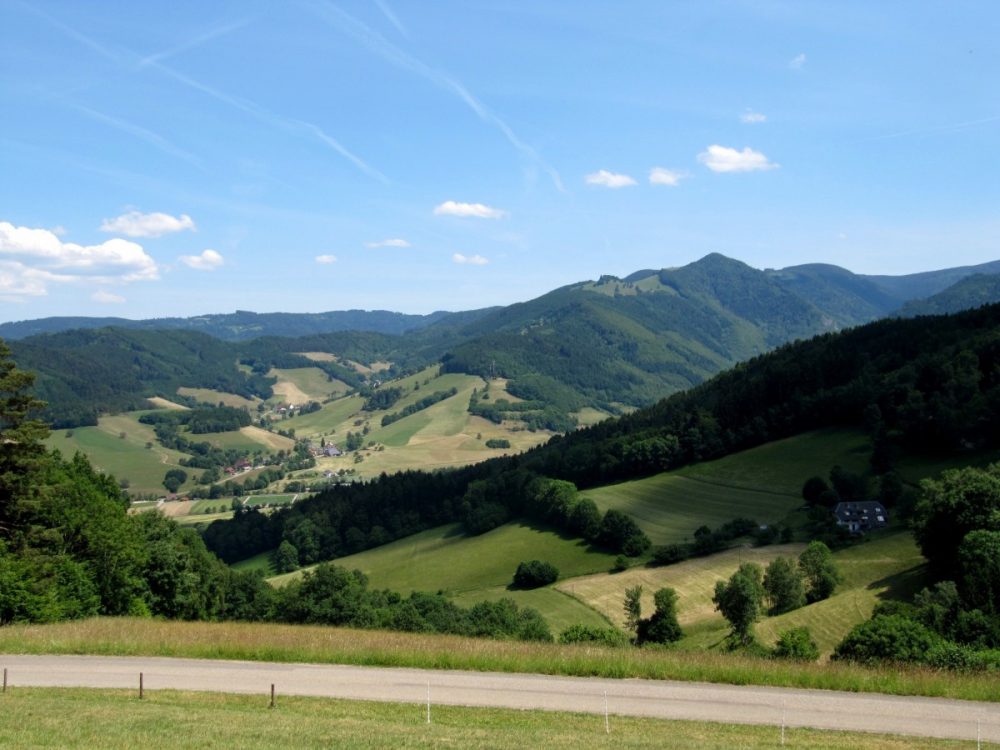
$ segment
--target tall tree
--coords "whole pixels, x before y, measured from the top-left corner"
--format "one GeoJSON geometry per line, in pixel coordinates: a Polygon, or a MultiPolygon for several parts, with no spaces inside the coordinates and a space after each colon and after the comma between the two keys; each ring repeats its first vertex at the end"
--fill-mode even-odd
{"type": "Polygon", "coordinates": [[[801,554],[798,563],[807,583],[806,600],[811,603],[825,599],[832,595],[842,577],[833,558],[832,553],[827,545],[820,541],[812,541],[801,554]]]}
{"type": "Polygon", "coordinates": [[[754,641],[753,626],[761,615],[764,593],[762,580],[763,572],[759,565],[752,563],[743,563],[727,582],[717,581],[713,598],[716,607],[731,624],[731,640],[734,645],[741,646],[749,645],[754,641]]]}

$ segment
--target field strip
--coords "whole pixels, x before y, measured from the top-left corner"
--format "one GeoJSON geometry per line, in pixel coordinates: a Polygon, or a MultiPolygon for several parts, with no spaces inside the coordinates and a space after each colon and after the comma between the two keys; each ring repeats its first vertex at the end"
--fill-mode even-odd
{"type": "Polygon", "coordinates": [[[711,480],[696,476],[690,476],[686,474],[678,473],[675,477],[705,485],[749,492],[753,492],[765,495],[781,497],[799,497],[793,493],[778,492],[772,490],[768,490],[749,484],[744,484],[711,480]]]}
{"type": "Polygon", "coordinates": [[[47,687],[136,688],[142,672],[144,688],[266,694],[273,683],[278,694],[408,703],[429,702],[446,705],[601,713],[644,717],[871,732],[954,739],[1000,741],[1000,711],[995,704],[934,698],[892,696],[829,691],[630,679],[622,680],[479,672],[141,657],[0,655],[0,665],[8,671],[8,686],[47,687]]]}

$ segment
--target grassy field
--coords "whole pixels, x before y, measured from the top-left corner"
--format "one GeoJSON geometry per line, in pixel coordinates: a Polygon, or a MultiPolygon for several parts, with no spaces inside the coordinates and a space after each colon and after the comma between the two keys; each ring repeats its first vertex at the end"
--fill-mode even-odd
{"type": "Polygon", "coordinates": [[[217,405],[221,403],[226,406],[254,410],[259,402],[258,400],[250,399],[231,393],[209,389],[181,387],[176,390],[179,395],[195,398],[202,403],[217,405]]]}
{"type": "MultiPolygon", "coordinates": [[[[335,564],[352,569],[359,569],[367,575],[373,588],[386,588],[406,593],[415,590],[433,591],[444,590],[464,606],[486,599],[494,600],[506,596],[523,605],[535,607],[541,612],[556,633],[575,622],[602,626],[608,623],[591,608],[552,588],[523,591],[506,589],[518,564],[524,560],[543,559],[555,565],[564,577],[610,569],[614,556],[593,549],[580,540],[565,538],[552,531],[512,522],[477,537],[464,536],[457,524],[432,529],[380,547],[336,560],[335,564]]],[[[301,575],[299,571],[272,579],[273,584],[280,585],[301,575]]]]}
{"type": "Polygon", "coordinates": [[[608,648],[530,643],[340,628],[252,623],[177,622],[130,618],[96,618],[45,625],[11,625],[0,628],[0,653],[49,653],[166,656],[308,663],[330,663],[607,677],[663,679],[842,690],[904,695],[920,695],[1000,702],[994,675],[950,673],[908,666],[877,670],[848,664],[807,664],[771,661],[731,654],[656,649],[608,648]]]}
{"type": "MultiPolygon", "coordinates": [[[[472,390],[486,386],[480,377],[458,374],[439,374],[435,366],[393,382],[390,386],[402,388],[404,396],[387,411],[362,412],[363,399],[357,395],[337,399],[316,412],[281,421],[281,427],[295,430],[298,437],[325,438],[328,443],[342,444],[349,432],[360,432],[367,422],[369,430],[364,443],[378,444],[378,449],[365,448],[356,454],[318,460],[318,470],[356,469],[361,479],[411,469],[435,469],[469,464],[506,453],[522,451],[549,439],[550,433],[514,429],[516,425],[496,425],[484,419],[470,415],[467,410],[472,390]],[[436,391],[445,391],[454,387],[458,391],[456,395],[384,427],[380,423],[384,415],[396,412],[436,391]],[[484,443],[491,438],[504,438],[510,441],[512,448],[503,450],[488,449],[484,443]],[[361,455],[362,461],[355,464],[355,455],[361,455]]],[[[491,385],[491,396],[504,396],[503,383],[497,381],[491,385]]]]}
{"type": "MultiPolygon", "coordinates": [[[[678,618],[686,634],[678,647],[691,650],[718,648],[728,632],[728,624],[715,609],[711,599],[716,581],[727,579],[742,562],[755,562],[764,566],[778,556],[797,557],[804,544],[735,549],[665,567],[637,567],[622,573],[591,576],[560,582],[556,586],[603,613],[618,625],[623,625],[622,604],[626,587],[642,585],[644,612],[652,612],[652,594],[661,587],[672,587],[678,592],[678,618]]],[[[875,604],[882,598],[906,598],[923,585],[923,560],[909,532],[896,532],[835,552],[835,560],[845,579],[831,598],[776,617],[765,617],[756,627],[758,637],[765,645],[772,645],[782,630],[803,625],[809,628],[823,655],[827,656],[851,628],[869,617],[875,604]]]]}
{"type": "Polygon", "coordinates": [[[321,369],[314,367],[288,369],[272,369],[267,376],[278,379],[272,388],[274,395],[271,400],[298,405],[314,401],[319,402],[342,394],[349,390],[349,386],[340,380],[332,379],[321,369]]]}
{"type": "Polygon", "coordinates": [[[157,442],[152,427],[139,422],[137,417],[149,412],[133,412],[121,415],[101,417],[96,427],[80,427],[69,430],[53,431],[45,442],[47,447],[60,450],[64,456],[71,457],[78,451],[84,453],[98,470],[113,474],[118,480],[127,479],[131,492],[152,493],[166,493],[162,483],[165,472],[172,468],[182,468],[178,462],[185,454],[163,447],[157,442]],[[150,448],[146,448],[147,442],[152,444],[150,448]]]}
{"type": "Polygon", "coordinates": [[[801,486],[812,475],[825,476],[835,463],[853,470],[861,470],[867,462],[869,447],[863,434],[855,431],[832,430],[808,433],[721,458],[640,480],[606,486],[581,493],[593,500],[601,510],[616,507],[632,516],[655,544],[683,542],[702,524],[715,527],[738,516],[750,517],[762,523],[774,523],[785,519],[802,504],[801,486]]]}
{"type": "MultiPolygon", "coordinates": [[[[670,748],[774,748],[780,731],[774,726],[742,726],[613,716],[607,733],[603,716],[555,712],[432,706],[432,723],[426,723],[425,707],[421,703],[400,704],[313,698],[278,695],[276,710],[268,710],[265,696],[150,690],[141,702],[134,691],[36,688],[19,688],[1,697],[5,709],[0,716],[0,744],[7,747],[46,747],[269,748],[280,747],[315,748],[426,747],[561,748],[598,747],[661,748],[668,736],[670,748]]],[[[970,743],[856,733],[788,729],[785,736],[790,746],[810,750],[927,749],[968,747],[970,743]]]]}

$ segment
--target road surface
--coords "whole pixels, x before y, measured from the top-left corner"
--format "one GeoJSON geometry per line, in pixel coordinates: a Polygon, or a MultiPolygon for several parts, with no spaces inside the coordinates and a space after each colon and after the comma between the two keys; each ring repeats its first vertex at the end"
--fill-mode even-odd
{"type": "Polygon", "coordinates": [[[19,686],[138,688],[139,672],[143,673],[145,690],[166,689],[268,694],[273,682],[278,696],[295,695],[413,703],[425,703],[429,689],[432,704],[604,713],[606,692],[610,714],[732,723],[781,725],[822,729],[874,732],[974,740],[979,732],[984,742],[1000,743],[1000,704],[942,699],[828,691],[649,680],[580,678],[536,675],[324,665],[139,657],[0,655],[0,668],[6,667],[11,690],[19,686]]]}

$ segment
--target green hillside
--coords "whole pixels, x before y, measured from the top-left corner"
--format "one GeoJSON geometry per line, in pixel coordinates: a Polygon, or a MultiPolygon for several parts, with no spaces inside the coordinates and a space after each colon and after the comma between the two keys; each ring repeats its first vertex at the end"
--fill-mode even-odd
{"type": "Polygon", "coordinates": [[[911,317],[921,315],[937,315],[954,313],[988,304],[1000,302],[1000,274],[975,274],[962,279],[946,289],[928,298],[909,302],[899,309],[898,314],[904,317],[911,317]]]}
{"type": "MultiPolygon", "coordinates": [[[[469,538],[456,524],[435,528],[362,553],[337,559],[335,564],[351,569],[358,569],[367,575],[373,588],[385,588],[406,593],[416,590],[429,591],[443,590],[463,607],[485,599],[513,598],[518,604],[537,608],[556,632],[575,623],[603,626],[608,623],[594,611],[551,587],[529,591],[506,589],[520,561],[543,558],[555,565],[564,577],[605,570],[610,567],[613,556],[593,549],[580,540],[567,539],[552,531],[523,524],[508,524],[483,535],[469,538]]],[[[301,571],[272,579],[273,584],[280,585],[301,575],[301,571]]]]}

